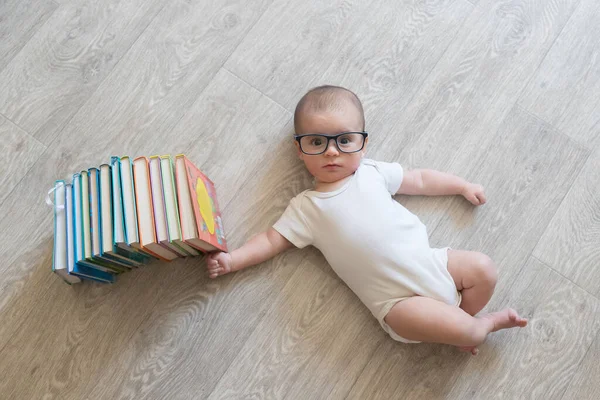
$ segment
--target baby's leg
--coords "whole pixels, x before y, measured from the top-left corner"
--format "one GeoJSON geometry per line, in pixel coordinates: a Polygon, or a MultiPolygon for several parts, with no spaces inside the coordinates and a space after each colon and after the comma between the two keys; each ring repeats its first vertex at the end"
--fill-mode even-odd
{"type": "Polygon", "coordinates": [[[448,250],[448,263],[447,268],[455,283],[457,290],[461,291],[462,299],[460,307],[466,312],[471,315],[477,314],[489,301],[494,291],[497,279],[497,275],[496,268],[492,260],[487,256],[478,252],[455,250],[448,250]]]}
{"type": "Polygon", "coordinates": [[[483,343],[489,333],[502,329],[518,327],[524,327],[528,322],[524,319],[519,317],[515,311],[510,309],[477,317],[473,317],[458,307],[449,305],[440,301],[425,297],[415,296],[401,301],[394,305],[385,318],[385,322],[400,336],[406,339],[417,341],[447,344],[462,347],[472,347],[483,343]]]}

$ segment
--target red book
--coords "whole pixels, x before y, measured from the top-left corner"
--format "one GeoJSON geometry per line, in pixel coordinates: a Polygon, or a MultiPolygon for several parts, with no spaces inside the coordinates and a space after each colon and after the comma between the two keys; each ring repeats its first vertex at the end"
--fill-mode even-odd
{"type": "Polygon", "coordinates": [[[208,178],[192,163],[183,155],[176,155],[176,174],[179,208],[183,239],[188,244],[204,252],[221,251],[227,252],[227,244],[220,211],[213,182],[208,178]]]}

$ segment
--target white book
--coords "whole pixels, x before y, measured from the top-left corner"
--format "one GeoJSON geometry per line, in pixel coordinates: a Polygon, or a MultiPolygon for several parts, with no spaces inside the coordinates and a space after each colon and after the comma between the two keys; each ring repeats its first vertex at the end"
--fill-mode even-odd
{"type": "Polygon", "coordinates": [[[66,282],[70,284],[80,282],[79,278],[68,273],[69,254],[68,243],[68,225],[66,193],[67,192],[65,182],[61,180],[55,182],[54,195],[54,236],[53,263],[52,270],[66,282]]]}

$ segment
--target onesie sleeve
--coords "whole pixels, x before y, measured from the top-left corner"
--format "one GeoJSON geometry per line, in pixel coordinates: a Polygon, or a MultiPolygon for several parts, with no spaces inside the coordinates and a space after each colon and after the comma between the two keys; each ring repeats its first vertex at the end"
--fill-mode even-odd
{"type": "Polygon", "coordinates": [[[379,172],[383,177],[386,183],[387,190],[393,195],[395,195],[400,187],[402,183],[403,179],[403,170],[402,166],[398,163],[391,163],[375,161],[377,162],[374,162],[376,167],[379,172]]]}
{"type": "Polygon", "coordinates": [[[272,227],[295,246],[299,248],[305,247],[311,244],[313,240],[312,235],[301,209],[301,198],[295,197],[290,202],[288,206],[278,221],[272,227]]]}

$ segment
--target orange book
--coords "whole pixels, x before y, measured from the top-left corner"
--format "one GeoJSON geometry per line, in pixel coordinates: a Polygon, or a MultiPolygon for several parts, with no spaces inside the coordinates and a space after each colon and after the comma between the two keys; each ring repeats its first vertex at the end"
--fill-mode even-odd
{"type": "Polygon", "coordinates": [[[152,195],[151,191],[149,165],[147,157],[139,157],[134,160],[133,166],[134,174],[135,200],[138,217],[138,221],[139,241],[141,248],[154,256],[163,260],[168,261],[178,258],[177,254],[166,248],[157,242],[155,230],[155,226],[152,195]]]}
{"type": "Polygon", "coordinates": [[[180,216],[183,238],[186,243],[204,252],[219,251],[227,252],[227,244],[220,211],[213,182],[208,178],[192,163],[183,155],[176,155],[176,176],[180,216]]]}

